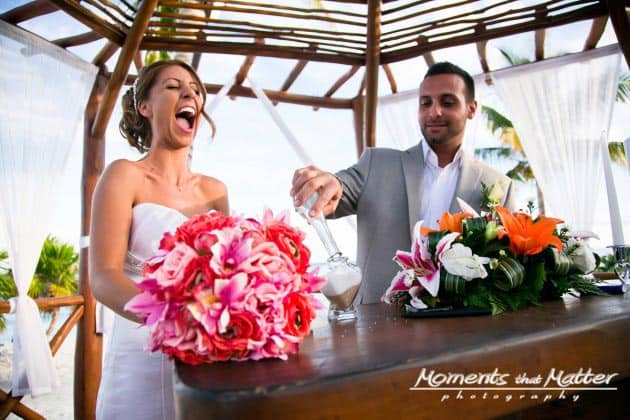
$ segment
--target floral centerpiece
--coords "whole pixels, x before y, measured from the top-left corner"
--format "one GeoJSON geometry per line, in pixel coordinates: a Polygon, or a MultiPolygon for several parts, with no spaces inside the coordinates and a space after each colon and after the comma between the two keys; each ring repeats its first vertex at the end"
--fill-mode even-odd
{"type": "Polygon", "coordinates": [[[310,252],[303,243],[304,233],[290,226],[286,214],[274,217],[271,211],[266,210],[261,220],[225,215],[213,211],[190,219],[177,228],[174,234],[167,232],[162,237],[157,254],[146,261],[142,280],[138,285],[141,292],[129,301],[125,308],[139,316],[150,330],[149,347],[151,351],[161,350],[168,355],[190,364],[208,363],[217,361],[274,358],[286,359],[287,355],[298,351],[300,343],[309,332],[311,323],[320,304],[310,295],[322,287],[325,280],[308,271],[310,252]]]}
{"type": "Polygon", "coordinates": [[[463,211],[456,214],[444,213],[439,222],[439,230],[423,228],[421,221],[416,224],[411,252],[397,250],[394,259],[402,269],[394,277],[382,300],[388,303],[395,301],[408,304],[417,309],[441,307],[489,309],[496,314],[508,309],[515,310],[549,299],[557,298],[566,293],[603,294],[586,275],[595,268],[595,257],[582,238],[571,235],[566,227],[558,228],[562,220],[543,216],[533,219],[529,214],[520,212],[513,213],[497,204],[501,196],[501,187],[498,183],[491,188],[484,185],[482,207],[488,210],[479,215],[468,205],[460,200],[463,211]]]}

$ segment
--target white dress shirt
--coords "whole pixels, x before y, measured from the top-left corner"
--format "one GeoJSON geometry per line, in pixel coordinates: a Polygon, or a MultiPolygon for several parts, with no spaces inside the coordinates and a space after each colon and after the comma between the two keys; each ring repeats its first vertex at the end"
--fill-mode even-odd
{"type": "Polygon", "coordinates": [[[444,212],[448,211],[453,198],[459,177],[463,151],[461,146],[457,151],[452,162],[443,167],[439,167],[438,162],[438,157],[425,140],[423,138],[422,145],[424,156],[423,184],[421,208],[419,220],[424,220],[423,226],[436,229],[438,226],[438,221],[444,212]]]}

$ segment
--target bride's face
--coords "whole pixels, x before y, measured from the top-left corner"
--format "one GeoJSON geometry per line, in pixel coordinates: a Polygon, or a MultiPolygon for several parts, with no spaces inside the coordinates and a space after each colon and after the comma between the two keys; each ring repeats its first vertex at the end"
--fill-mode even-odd
{"type": "Polygon", "coordinates": [[[139,110],[142,115],[149,119],[152,131],[152,143],[164,146],[170,149],[177,149],[190,146],[193,141],[199,125],[202,106],[201,88],[195,78],[183,67],[173,65],[165,68],[159,73],[149,93],[148,100],[139,102],[139,110]]]}

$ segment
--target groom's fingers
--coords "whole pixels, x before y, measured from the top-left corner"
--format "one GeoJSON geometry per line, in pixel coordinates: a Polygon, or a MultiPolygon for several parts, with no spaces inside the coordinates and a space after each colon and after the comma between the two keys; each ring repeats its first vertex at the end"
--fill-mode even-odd
{"type": "MultiPolygon", "coordinates": [[[[311,179],[318,175],[321,171],[313,165],[307,167],[299,169],[294,172],[292,183],[292,187],[290,191],[290,195],[296,199],[302,198],[306,197],[299,197],[301,191],[306,183],[311,179]]],[[[302,199],[297,205],[301,204],[303,200],[302,199]]]]}

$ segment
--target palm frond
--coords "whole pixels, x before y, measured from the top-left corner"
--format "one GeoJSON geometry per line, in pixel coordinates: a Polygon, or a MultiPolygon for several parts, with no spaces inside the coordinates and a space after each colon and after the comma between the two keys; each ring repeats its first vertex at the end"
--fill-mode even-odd
{"type": "Polygon", "coordinates": [[[616,100],[623,103],[630,103],[630,73],[627,73],[620,75],[618,83],[617,93],[616,100]]]}
{"type": "Polygon", "coordinates": [[[626,152],[624,148],[624,142],[608,142],[608,149],[611,161],[615,163],[619,164],[625,167],[627,164],[627,156],[626,152]]]}
{"type": "Polygon", "coordinates": [[[509,119],[502,114],[491,107],[483,105],[481,109],[482,115],[486,118],[488,127],[493,134],[500,130],[502,130],[505,128],[513,128],[513,123],[509,119]]]}
{"type": "Polygon", "coordinates": [[[527,64],[531,63],[531,60],[524,57],[519,56],[516,54],[510,51],[505,49],[499,48],[500,53],[502,54],[504,58],[508,61],[510,65],[514,66],[523,64],[527,64]]]}

